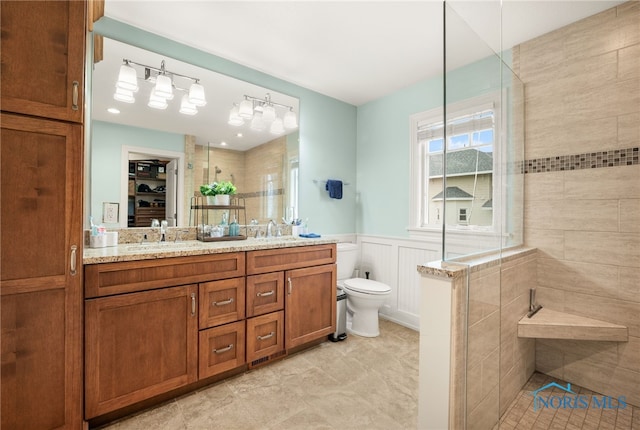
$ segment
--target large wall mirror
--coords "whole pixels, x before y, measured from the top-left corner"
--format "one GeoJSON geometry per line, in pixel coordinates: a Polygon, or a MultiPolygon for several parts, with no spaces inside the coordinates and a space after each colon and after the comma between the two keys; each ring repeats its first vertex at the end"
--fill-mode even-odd
{"type": "Polygon", "coordinates": [[[213,182],[230,181],[237,187],[237,196],[244,198],[248,219],[255,219],[260,223],[297,216],[298,186],[298,132],[299,104],[298,99],[120,42],[104,38],[103,59],[95,63],[92,75],[91,134],[90,141],[90,215],[96,223],[104,223],[108,228],[149,227],[151,218],[169,219],[170,225],[189,226],[191,198],[199,195],[200,185],[213,182]],[[205,106],[189,104],[189,90],[197,102],[197,89],[204,89],[205,106]],[[163,95],[161,85],[165,81],[172,87],[173,98],[155,99],[155,93],[163,95]],[[133,92],[121,87],[116,95],[118,79],[125,88],[129,82],[138,89],[133,92]],[[235,109],[252,109],[240,117],[235,109]],[[147,218],[140,210],[146,207],[147,218]],[[229,121],[233,111],[235,121],[229,121]]]}

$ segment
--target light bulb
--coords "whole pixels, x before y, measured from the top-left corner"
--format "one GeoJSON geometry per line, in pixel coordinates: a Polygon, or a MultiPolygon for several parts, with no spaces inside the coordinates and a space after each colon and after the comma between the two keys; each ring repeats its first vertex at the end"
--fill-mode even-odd
{"type": "Polygon", "coordinates": [[[196,106],[190,103],[187,95],[185,93],[182,97],[179,112],[183,114],[190,115],[194,115],[198,112],[196,106]]]}
{"type": "Polygon", "coordinates": [[[284,128],[286,129],[290,129],[297,128],[297,120],[296,113],[292,110],[290,110],[285,113],[283,123],[284,121],[284,128]]]}
{"type": "Polygon", "coordinates": [[[156,79],[156,83],[155,87],[153,91],[155,96],[164,98],[165,99],[171,99],[173,96],[172,82],[170,77],[165,75],[158,75],[156,79]]]}
{"type": "Polygon", "coordinates": [[[152,92],[150,95],[148,105],[149,107],[157,109],[166,109],[168,106],[166,99],[159,97],[152,92]]]}
{"type": "Polygon", "coordinates": [[[137,79],[137,73],[135,69],[127,63],[120,66],[120,69],[117,83],[116,84],[117,88],[129,91],[134,92],[138,90],[137,79]]]}
{"type": "Polygon", "coordinates": [[[205,96],[204,87],[198,83],[194,83],[190,86],[188,98],[190,104],[200,107],[205,106],[207,102],[205,96]]]}
{"type": "Polygon", "coordinates": [[[276,118],[272,123],[270,129],[270,133],[275,134],[279,134],[284,133],[285,130],[283,124],[283,120],[279,118],[276,118]]]}
{"type": "Polygon", "coordinates": [[[248,119],[252,118],[254,114],[253,107],[253,102],[247,99],[245,99],[240,103],[239,108],[239,116],[243,118],[248,119]]]}
{"type": "Polygon", "coordinates": [[[125,90],[121,88],[116,88],[116,92],[114,94],[114,99],[125,103],[134,103],[135,99],[132,91],[125,90]]]}
{"type": "Polygon", "coordinates": [[[239,116],[238,112],[239,108],[235,103],[234,105],[230,111],[229,117],[228,124],[234,126],[240,126],[244,124],[244,120],[243,118],[239,116]]]}

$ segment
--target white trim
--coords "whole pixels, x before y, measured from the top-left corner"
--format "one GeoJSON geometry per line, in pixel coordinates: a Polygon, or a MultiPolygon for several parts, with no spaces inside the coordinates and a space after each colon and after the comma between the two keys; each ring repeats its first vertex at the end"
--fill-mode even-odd
{"type": "Polygon", "coordinates": [[[180,152],[164,150],[146,147],[138,147],[123,145],[121,151],[121,184],[120,217],[119,224],[120,228],[127,228],[128,212],[128,185],[129,153],[144,154],[149,154],[151,158],[159,158],[176,159],[178,164],[178,172],[176,196],[177,200],[177,206],[176,208],[177,218],[180,222],[178,227],[187,226],[189,222],[185,218],[184,209],[184,190],[185,156],[184,152],[180,152]]]}
{"type": "MultiPolygon", "coordinates": [[[[503,141],[506,135],[506,123],[502,116],[502,91],[495,91],[480,96],[447,105],[447,116],[451,118],[468,114],[471,109],[475,111],[493,109],[496,125],[494,131],[493,169],[492,173],[493,179],[492,197],[493,201],[492,226],[485,226],[495,234],[499,219],[496,212],[500,211],[500,216],[504,217],[506,208],[502,207],[503,197],[499,187],[505,174],[500,163],[505,146],[503,141]]],[[[413,232],[431,231],[435,230],[442,231],[442,225],[435,225],[421,226],[421,218],[428,220],[428,214],[422,215],[426,208],[422,208],[424,194],[427,192],[421,178],[430,176],[424,171],[428,166],[423,166],[424,150],[418,143],[418,124],[425,122],[436,123],[442,119],[444,113],[443,106],[411,115],[409,119],[410,125],[410,195],[409,232],[413,239],[413,232]]],[[[416,238],[422,236],[417,234],[416,238]]]]}

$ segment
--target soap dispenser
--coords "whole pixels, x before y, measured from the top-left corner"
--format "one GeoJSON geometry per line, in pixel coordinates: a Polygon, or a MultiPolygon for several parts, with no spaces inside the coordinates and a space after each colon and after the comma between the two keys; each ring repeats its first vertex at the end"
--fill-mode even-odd
{"type": "Polygon", "coordinates": [[[240,230],[239,225],[237,222],[236,216],[234,214],[234,218],[233,220],[229,225],[229,236],[239,236],[240,234],[240,230]]]}

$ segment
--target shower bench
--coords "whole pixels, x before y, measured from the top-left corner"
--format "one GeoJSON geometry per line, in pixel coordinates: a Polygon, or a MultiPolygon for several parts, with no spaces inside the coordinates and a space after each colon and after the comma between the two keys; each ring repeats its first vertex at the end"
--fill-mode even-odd
{"type": "Polygon", "coordinates": [[[563,339],[628,342],[628,330],[626,326],[619,325],[604,321],[552,310],[546,308],[542,308],[530,318],[524,316],[518,323],[518,337],[529,338],[563,339]]]}

